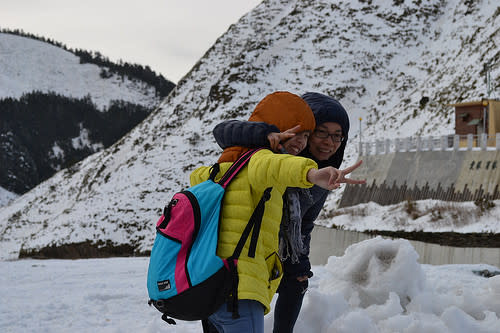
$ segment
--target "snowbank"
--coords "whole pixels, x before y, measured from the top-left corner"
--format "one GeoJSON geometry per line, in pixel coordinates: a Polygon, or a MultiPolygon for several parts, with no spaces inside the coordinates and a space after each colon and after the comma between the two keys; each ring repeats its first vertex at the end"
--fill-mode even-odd
{"type": "MultiPolygon", "coordinates": [[[[309,290],[305,296],[303,307],[295,328],[296,332],[340,333],[393,332],[430,332],[441,333],[500,332],[500,275],[487,278],[475,273],[479,271],[500,272],[498,268],[486,265],[456,265],[434,266],[418,264],[418,254],[407,240],[389,240],[378,237],[350,246],[342,257],[331,257],[326,266],[315,266],[309,290]]],[[[69,260],[24,260],[0,262],[0,292],[4,301],[0,311],[0,332],[61,332],[70,330],[80,332],[201,332],[200,322],[179,322],[173,327],[161,320],[159,312],[147,305],[146,279],[148,258],[112,258],[108,259],[69,260]]],[[[273,316],[272,311],[265,319],[265,332],[272,332],[273,316]]]]}

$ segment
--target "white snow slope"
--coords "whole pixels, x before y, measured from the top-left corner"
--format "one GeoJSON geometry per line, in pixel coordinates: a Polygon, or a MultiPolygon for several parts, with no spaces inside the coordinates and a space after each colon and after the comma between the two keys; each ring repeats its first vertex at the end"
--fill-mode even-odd
{"type": "Polygon", "coordinates": [[[9,191],[2,187],[0,187],[0,207],[6,206],[8,204],[18,197],[20,196],[10,191],[9,191]]]}
{"type": "MultiPolygon", "coordinates": [[[[364,139],[389,138],[419,134],[447,134],[453,132],[453,109],[446,104],[484,97],[485,88],[482,65],[486,60],[496,62],[492,71],[493,82],[500,82],[500,28],[498,1],[425,0],[421,1],[300,0],[290,1],[269,0],[263,2],[228,29],[179,83],[160,108],[115,145],[57,174],[0,211],[0,259],[17,258],[19,251],[75,242],[104,240],[117,244],[130,244],[140,251],[150,250],[154,237],[154,225],[162,207],[175,192],[188,185],[188,174],[198,165],[214,163],[220,151],[210,133],[216,123],[229,118],[246,119],[260,99],[275,90],[286,90],[299,94],[308,91],[317,91],[336,96],[351,114],[350,140],[356,141],[356,120],[361,116],[365,121],[364,139]],[[419,103],[425,95],[431,101],[422,108],[419,103]]],[[[356,159],[355,144],[350,144],[345,157],[345,166],[356,159]]],[[[339,191],[329,198],[329,206],[338,199],[339,191]]]]}
{"type": "Polygon", "coordinates": [[[102,110],[106,109],[112,100],[121,100],[149,107],[159,104],[159,100],[155,95],[155,88],[150,85],[138,80],[133,81],[126,77],[122,80],[120,76],[115,74],[106,79],[100,77],[101,67],[94,64],[80,64],[80,58],[72,53],[61,48],[45,42],[21,36],[5,33],[0,33],[0,98],[20,98],[23,94],[35,91],[48,92],[53,92],[67,97],[82,98],[89,95],[94,103],[102,110]]]}

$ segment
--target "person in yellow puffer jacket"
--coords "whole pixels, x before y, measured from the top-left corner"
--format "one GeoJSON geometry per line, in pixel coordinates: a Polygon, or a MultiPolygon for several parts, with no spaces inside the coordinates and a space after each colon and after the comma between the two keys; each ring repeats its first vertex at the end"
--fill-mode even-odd
{"type": "MultiPolygon", "coordinates": [[[[266,203],[254,258],[248,256],[250,239],[246,243],[237,262],[239,282],[237,295],[240,318],[234,319],[225,304],[207,319],[220,332],[228,333],[235,332],[246,332],[263,333],[263,318],[270,310],[270,303],[281,280],[282,268],[277,254],[278,248],[278,240],[283,204],[282,197],[287,187],[309,188],[315,184],[330,190],[337,187],[341,182],[345,182],[347,172],[330,167],[319,169],[313,160],[286,154],[276,154],[264,148],[252,156],[246,168],[242,170],[227,189],[223,200],[217,254],[223,259],[231,256],[241,235],[266,188],[272,187],[270,199],[266,203]]],[[[288,92],[276,92],[267,96],[258,104],[249,120],[266,122],[275,125],[281,133],[300,124],[300,130],[312,132],[315,127],[314,115],[307,103],[298,96],[288,92]]],[[[232,147],[225,150],[220,159],[220,171],[215,180],[218,181],[236,159],[249,148],[232,147]]],[[[209,179],[210,167],[205,166],[197,169],[192,173],[190,178],[192,186],[209,179]]]]}

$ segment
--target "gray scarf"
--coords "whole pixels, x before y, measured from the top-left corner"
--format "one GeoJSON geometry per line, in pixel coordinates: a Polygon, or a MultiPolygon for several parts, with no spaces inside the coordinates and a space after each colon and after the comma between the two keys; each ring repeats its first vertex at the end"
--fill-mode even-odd
{"type": "Polygon", "coordinates": [[[300,203],[300,195],[310,195],[309,191],[301,188],[287,188],[283,197],[283,214],[280,227],[279,248],[278,253],[282,261],[284,261],[290,258],[292,263],[299,263],[299,256],[304,253],[303,236],[301,232],[302,217],[300,203]]]}

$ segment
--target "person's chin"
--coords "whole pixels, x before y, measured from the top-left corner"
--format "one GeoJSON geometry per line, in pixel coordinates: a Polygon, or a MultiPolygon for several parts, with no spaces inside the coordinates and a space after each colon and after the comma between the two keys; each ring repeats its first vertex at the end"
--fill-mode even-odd
{"type": "Polygon", "coordinates": [[[316,159],[320,161],[327,160],[333,155],[330,153],[315,152],[313,155],[316,159]]]}
{"type": "Polygon", "coordinates": [[[293,146],[291,147],[285,148],[285,149],[289,154],[297,156],[295,155],[297,155],[304,149],[299,147],[293,146]]]}

